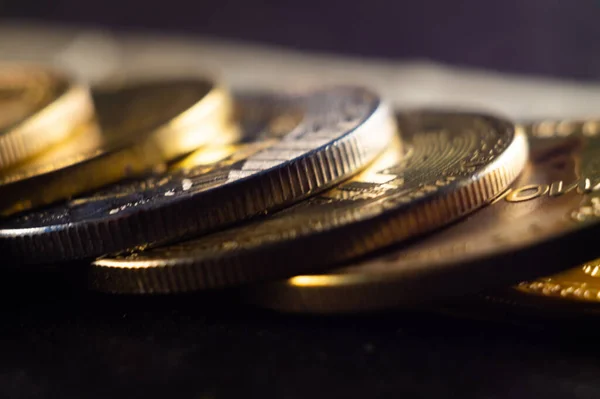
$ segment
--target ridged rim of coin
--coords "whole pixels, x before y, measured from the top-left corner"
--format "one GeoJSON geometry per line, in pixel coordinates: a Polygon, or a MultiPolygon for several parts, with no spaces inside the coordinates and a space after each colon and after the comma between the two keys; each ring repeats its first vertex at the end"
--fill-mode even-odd
{"type": "Polygon", "coordinates": [[[233,106],[229,93],[222,87],[207,79],[199,78],[183,78],[171,80],[127,82],[118,86],[110,86],[94,89],[93,96],[98,114],[99,124],[94,120],[79,126],[73,136],[40,154],[36,158],[0,172],[0,187],[5,193],[0,199],[0,215],[5,216],[65,199],[125,178],[140,175],[158,167],[164,167],[164,163],[186,154],[228,132],[232,140],[238,138],[235,128],[231,127],[233,106]],[[164,102],[160,110],[148,109],[145,117],[144,107],[160,106],[164,102]],[[128,115],[127,110],[134,108],[133,116],[128,115]],[[149,105],[144,102],[147,97],[151,98],[149,105]],[[159,101],[158,106],[151,101],[159,101]]]}
{"type": "MultiPolygon", "coordinates": [[[[91,279],[92,287],[102,291],[129,293],[151,293],[178,292],[219,287],[286,276],[309,270],[321,270],[337,262],[349,259],[429,231],[479,208],[503,191],[521,171],[527,156],[527,143],[521,134],[515,134],[512,123],[491,117],[476,115],[477,121],[485,126],[476,134],[466,128],[463,135],[447,136],[437,131],[428,135],[411,135],[419,121],[433,115],[439,119],[446,117],[471,118],[465,114],[431,113],[412,112],[399,117],[398,122],[404,139],[422,140],[423,144],[413,143],[406,158],[397,153],[395,165],[370,173],[380,175],[373,179],[373,191],[360,187],[362,178],[350,181],[335,189],[341,192],[339,203],[344,203],[346,191],[362,199],[349,201],[348,209],[337,210],[324,207],[316,217],[312,212],[311,201],[328,201],[320,198],[298,205],[298,214],[291,208],[272,218],[181,244],[140,253],[130,257],[101,259],[93,263],[91,279]],[[444,144],[455,143],[451,151],[444,144]]],[[[286,302],[286,297],[276,294],[265,300],[275,307],[286,302]]],[[[264,291],[262,284],[255,292],[273,294],[275,290],[264,291]]]]}
{"type": "Polygon", "coordinates": [[[75,133],[77,127],[90,121],[94,115],[94,109],[89,88],[58,71],[43,67],[30,65],[1,64],[0,69],[0,89],[23,91],[31,102],[25,115],[16,116],[14,121],[0,130],[0,169],[6,168],[28,159],[55,144],[60,142],[75,133]]]}
{"type": "Polygon", "coordinates": [[[367,165],[377,156],[394,136],[395,122],[387,106],[376,94],[365,88],[340,86],[316,91],[303,96],[296,96],[298,105],[303,111],[300,123],[268,147],[227,168],[217,169],[215,173],[225,172],[225,177],[214,186],[205,187],[202,175],[191,178],[188,174],[166,176],[165,183],[123,198],[109,197],[100,213],[93,196],[84,201],[83,214],[77,214],[69,204],[3,222],[0,228],[0,249],[18,263],[39,263],[98,256],[140,246],[159,243],[204,232],[296,202],[327,188],[354,174],[367,165]],[[123,206],[114,205],[116,200],[124,202],[123,206]]]}
{"type": "MultiPolygon", "coordinates": [[[[482,292],[512,284],[521,280],[551,273],[582,263],[597,256],[596,239],[599,228],[600,201],[596,195],[598,188],[598,153],[600,125],[597,121],[578,122],[560,121],[529,125],[526,130],[530,143],[530,162],[513,185],[490,205],[460,222],[410,245],[363,262],[363,270],[379,265],[372,281],[365,283],[364,279],[350,280],[358,274],[349,274],[347,282],[338,289],[320,289],[316,279],[314,291],[322,295],[312,295],[309,287],[290,287],[291,282],[297,285],[311,283],[310,278],[288,281],[272,288],[284,291],[278,298],[288,300],[271,306],[287,310],[315,312],[347,312],[387,308],[482,292]],[[447,272],[429,278],[418,271],[424,266],[447,272]],[[382,271],[403,269],[402,281],[382,271]]],[[[524,307],[538,308],[543,299],[507,288],[504,299],[499,292],[487,295],[494,301],[516,304],[521,302],[524,307]]],[[[333,277],[346,269],[338,269],[330,272],[333,277]]],[[[551,302],[557,307],[561,301],[555,296],[551,302]]],[[[361,270],[359,264],[346,270],[361,270]]]]}

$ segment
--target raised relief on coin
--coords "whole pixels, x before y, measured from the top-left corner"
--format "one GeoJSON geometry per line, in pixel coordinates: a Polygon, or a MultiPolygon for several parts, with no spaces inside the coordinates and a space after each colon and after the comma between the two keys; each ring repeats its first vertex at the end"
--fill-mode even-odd
{"type": "Polygon", "coordinates": [[[0,66],[0,134],[0,170],[22,162],[74,134],[80,126],[90,122],[94,114],[93,104],[88,88],[74,81],[60,72],[40,67],[7,64],[0,66]]]}
{"type": "Polygon", "coordinates": [[[65,199],[119,180],[123,178],[139,176],[157,168],[164,167],[164,163],[186,154],[216,138],[222,139],[227,136],[232,140],[237,139],[237,129],[232,124],[232,106],[229,96],[211,82],[199,79],[183,79],[170,81],[154,81],[130,83],[124,86],[94,89],[94,101],[99,123],[92,121],[78,126],[73,136],[26,162],[0,171],[0,187],[4,195],[0,196],[0,214],[5,216],[65,199]]]}
{"type": "Polygon", "coordinates": [[[526,157],[526,141],[522,135],[515,135],[511,124],[495,118],[477,115],[429,112],[405,114],[397,119],[407,147],[405,152],[391,146],[377,162],[360,175],[327,192],[257,222],[189,241],[121,257],[100,259],[94,263],[92,270],[94,288],[105,291],[145,293],[186,291],[230,285],[286,276],[304,271],[321,269],[330,265],[429,231],[477,209],[505,190],[523,167],[526,157]]]}
{"type": "MultiPolygon", "coordinates": [[[[500,287],[526,278],[562,269],[597,256],[593,240],[599,226],[594,204],[598,203],[600,146],[590,122],[585,123],[555,124],[550,130],[545,123],[541,132],[537,126],[529,126],[527,132],[530,139],[530,160],[520,177],[489,206],[462,221],[410,245],[366,260],[332,270],[326,274],[301,276],[263,287],[255,295],[261,295],[267,306],[299,311],[346,312],[389,307],[429,301],[439,298],[483,291],[487,288],[500,287]]],[[[532,284],[536,287],[545,286],[549,292],[557,289],[540,281],[532,284]]]]}
{"type": "Polygon", "coordinates": [[[549,276],[528,282],[522,282],[515,287],[519,292],[527,294],[549,297],[573,301],[583,301],[596,303],[600,302],[600,263],[597,259],[586,263],[582,266],[549,276]]]}
{"type": "MultiPolygon", "coordinates": [[[[48,262],[95,256],[169,241],[204,232],[293,203],[321,191],[358,172],[372,161],[392,139],[396,130],[394,119],[385,105],[373,92],[357,87],[338,87],[318,91],[290,100],[290,105],[274,115],[262,96],[256,97],[268,108],[260,112],[250,104],[249,115],[242,117],[243,140],[239,145],[228,149],[222,146],[202,150],[177,165],[164,175],[117,185],[85,197],[72,200],[65,204],[11,219],[0,224],[0,248],[20,263],[48,262]],[[259,124],[260,114],[268,117],[259,124]]],[[[280,109],[281,105],[275,104],[273,109],[280,109]]],[[[243,101],[252,101],[251,97],[246,97],[243,101]]],[[[282,100],[274,95],[273,101],[282,100]]],[[[242,115],[245,106],[240,104],[242,115]]]]}

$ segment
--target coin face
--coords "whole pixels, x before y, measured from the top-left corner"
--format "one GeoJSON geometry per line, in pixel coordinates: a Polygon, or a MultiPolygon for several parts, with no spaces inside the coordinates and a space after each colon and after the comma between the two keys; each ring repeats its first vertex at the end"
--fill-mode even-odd
{"type": "Polygon", "coordinates": [[[4,169],[33,156],[73,134],[80,125],[89,122],[93,115],[93,105],[88,88],[77,83],[59,72],[44,68],[22,65],[2,65],[0,69],[0,145],[0,169],[4,169]]]}
{"type": "MultiPolygon", "coordinates": [[[[252,138],[246,128],[244,148],[216,157],[214,166],[207,161],[211,156],[190,155],[200,163],[197,168],[192,162],[183,162],[180,167],[163,176],[116,186],[84,198],[79,198],[57,206],[4,221],[0,225],[0,248],[18,263],[45,262],[96,256],[135,247],[148,245],[204,232],[293,203],[325,189],[357,172],[373,160],[394,137],[396,126],[390,112],[377,96],[366,89],[351,87],[336,87],[315,92],[291,101],[289,116],[300,113],[299,121],[282,135],[281,126],[286,126],[285,117],[267,120],[252,138]]],[[[256,123],[256,108],[251,107],[253,115],[248,119],[256,123]]],[[[270,116],[270,110],[261,113],[270,116]]]]}
{"type": "Polygon", "coordinates": [[[70,138],[42,153],[27,162],[0,171],[0,188],[5,194],[0,197],[0,214],[5,216],[67,198],[125,178],[142,174],[175,158],[188,153],[227,131],[232,140],[236,138],[235,128],[226,128],[231,122],[232,106],[229,95],[212,83],[201,79],[183,79],[168,81],[153,81],[130,83],[124,86],[94,89],[94,97],[99,123],[90,121],[77,127],[76,131],[70,138]]]}
{"type": "Polygon", "coordinates": [[[410,304],[448,296],[482,291],[487,288],[500,287],[534,276],[544,275],[579,263],[598,255],[591,242],[597,233],[599,211],[597,198],[600,142],[597,137],[595,125],[583,123],[574,125],[556,124],[550,129],[546,125],[529,127],[530,160],[524,171],[514,184],[489,206],[460,222],[409,246],[317,276],[300,276],[271,286],[281,300],[281,306],[301,311],[345,312],[410,304]]]}
{"type": "Polygon", "coordinates": [[[510,123],[488,116],[437,112],[416,112],[398,117],[398,122],[404,141],[408,146],[406,152],[392,147],[377,162],[361,175],[319,196],[303,202],[261,221],[193,240],[128,256],[97,260],[93,266],[93,283],[97,289],[108,291],[145,293],[183,291],[237,284],[289,275],[303,271],[319,269],[417,235],[438,227],[482,206],[507,187],[522,168],[526,157],[526,142],[522,135],[515,135],[510,123]]]}

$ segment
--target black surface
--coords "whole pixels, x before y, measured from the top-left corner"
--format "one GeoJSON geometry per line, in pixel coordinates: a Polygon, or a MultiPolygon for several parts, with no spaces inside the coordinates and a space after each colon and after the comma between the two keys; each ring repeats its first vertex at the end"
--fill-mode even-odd
{"type": "Polygon", "coordinates": [[[1,300],[3,320],[0,329],[0,396],[14,398],[58,397],[99,398],[168,398],[172,397],[195,398],[251,397],[306,398],[452,397],[463,398],[594,398],[600,396],[600,350],[596,344],[596,327],[588,321],[538,322],[512,324],[456,318],[425,312],[400,312],[348,317],[314,317],[283,315],[242,306],[220,294],[149,298],[107,296],[69,290],[62,280],[47,276],[30,284],[39,294],[34,295],[12,279],[3,279],[1,300]]]}

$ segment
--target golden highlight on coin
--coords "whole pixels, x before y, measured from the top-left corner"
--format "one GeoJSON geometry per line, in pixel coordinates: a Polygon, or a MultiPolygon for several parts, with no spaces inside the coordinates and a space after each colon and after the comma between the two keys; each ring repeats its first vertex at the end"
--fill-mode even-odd
{"type": "Polygon", "coordinates": [[[511,187],[487,207],[460,222],[409,246],[368,260],[334,270],[322,275],[296,277],[286,281],[261,288],[255,293],[262,294],[267,306],[300,311],[347,312],[404,305],[457,295],[480,292],[486,289],[501,287],[530,277],[544,275],[579,264],[598,255],[595,242],[600,228],[600,208],[598,200],[600,157],[599,123],[568,123],[555,123],[550,130],[547,123],[527,128],[530,145],[530,160],[524,171],[511,187]]]}
{"type": "Polygon", "coordinates": [[[0,66],[0,170],[10,167],[35,155],[70,136],[82,125],[90,122],[94,114],[94,110],[90,93],[87,87],[56,71],[42,67],[6,64],[0,66]]]}
{"type": "Polygon", "coordinates": [[[232,124],[232,105],[230,97],[225,90],[206,80],[189,78],[167,81],[151,81],[131,83],[121,86],[94,89],[94,101],[97,112],[99,125],[94,121],[81,125],[73,136],[25,163],[0,171],[0,189],[4,192],[0,199],[0,215],[5,216],[36,207],[53,203],[125,178],[142,174],[156,168],[164,167],[164,163],[188,153],[227,133],[232,141],[237,138],[236,128],[232,124]]]}
{"type": "MultiPolygon", "coordinates": [[[[415,112],[399,116],[397,120],[403,138],[408,145],[406,153],[391,146],[375,164],[357,177],[317,197],[308,200],[263,220],[189,241],[121,257],[108,257],[95,261],[92,268],[92,286],[100,291],[136,293],[177,292],[232,285],[286,276],[305,271],[320,270],[332,265],[435,229],[483,206],[508,187],[521,170],[527,158],[527,144],[522,134],[515,134],[512,123],[482,115],[436,112],[415,112]]],[[[273,287],[258,285],[255,291],[270,307],[292,306],[294,294],[275,288],[288,283],[275,283],[273,287]]],[[[347,294],[342,292],[339,301],[347,300],[347,294]]]]}
{"type": "Polygon", "coordinates": [[[558,273],[547,277],[541,278],[528,282],[522,282],[514,288],[519,292],[525,294],[545,297],[556,298],[564,301],[581,302],[600,303],[600,260],[596,259],[581,266],[558,273]]]}
{"type": "MultiPolygon", "coordinates": [[[[0,249],[14,264],[41,263],[98,256],[123,250],[162,243],[205,232],[288,205],[324,190],[358,172],[376,158],[395,135],[396,126],[387,106],[371,91],[357,87],[337,87],[313,92],[290,101],[289,110],[274,121],[271,117],[261,125],[256,123],[256,107],[250,106],[253,132],[242,126],[244,144],[230,151],[204,151],[205,156],[192,153],[190,162],[185,161],[165,175],[113,186],[89,196],[75,199],[63,204],[0,222],[0,249]],[[299,114],[299,121],[282,133],[281,121],[299,114]]],[[[283,97],[274,95],[273,104],[281,103],[283,97]]],[[[268,104],[262,96],[261,104],[268,104]]],[[[273,114],[267,109],[263,114],[273,114]]]]}

